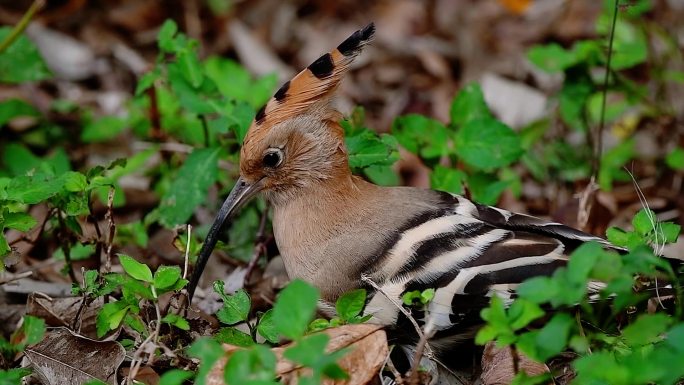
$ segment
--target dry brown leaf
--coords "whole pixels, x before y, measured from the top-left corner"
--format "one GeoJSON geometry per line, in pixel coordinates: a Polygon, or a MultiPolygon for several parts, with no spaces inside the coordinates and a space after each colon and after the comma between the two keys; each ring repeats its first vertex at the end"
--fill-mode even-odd
{"type": "MultiPolygon", "coordinates": [[[[482,368],[482,373],[479,379],[483,385],[503,385],[510,384],[516,375],[514,370],[513,355],[510,347],[501,348],[497,348],[494,342],[490,342],[485,347],[481,362],[482,368]]],[[[550,371],[548,367],[544,364],[536,362],[518,352],[518,369],[525,372],[529,376],[539,375],[550,371]]]]}
{"type": "MultiPolygon", "coordinates": [[[[53,327],[71,327],[75,319],[82,304],[82,298],[78,297],[62,298],[52,298],[50,299],[30,293],[26,307],[27,314],[36,316],[45,320],[47,325],[53,327]]],[[[76,325],[76,329],[80,334],[93,339],[97,338],[96,327],[96,321],[97,313],[103,305],[103,298],[99,297],[88,306],[84,306],[80,315],[80,322],[76,325]]]]}
{"type": "Polygon", "coordinates": [[[116,373],[125,356],[125,350],[122,345],[114,341],[101,342],[72,334],[67,328],[57,328],[47,333],[43,341],[26,349],[25,354],[37,374],[45,385],[81,384],[96,379],[109,384],[116,385],[117,381],[116,373]]]}
{"type": "MultiPolygon", "coordinates": [[[[322,385],[365,385],[369,383],[381,368],[388,354],[386,334],[379,325],[365,324],[347,325],[322,331],[329,336],[330,340],[326,349],[328,353],[349,347],[350,350],[338,363],[343,370],[348,373],[350,379],[344,380],[325,379],[322,385]]],[[[302,374],[306,374],[306,369],[285,359],[282,352],[293,344],[283,346],[272,349],[277,358],[276,372],[282,383],[292,385],[297,384],[297,380],[302,374]]],[[[224,358],[216,363],[206,378],[207,385],[224,385],[223,370],[226,362],[224,358]]],[[[240,348],[230,345],[224,345],[226,352],[230,353],[240,348]]]]}

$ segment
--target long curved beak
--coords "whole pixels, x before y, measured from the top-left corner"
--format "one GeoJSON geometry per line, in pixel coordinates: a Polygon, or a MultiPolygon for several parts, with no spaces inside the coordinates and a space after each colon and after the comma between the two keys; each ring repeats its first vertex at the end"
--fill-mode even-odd
{"type": "Polygon", "coordinates": [[[216,217],[202,246],[189,283],[187,287],[188,293],[188,303],[192,303],[192,298],[201,276],[211,254],[218,240],[218,237],[225,222],[233,217],[240,207],[246,203],[262,189],[262,182],[258,181],[252,184],[248,183],[240,176],[229,195],[224,202],[216,217]]]}

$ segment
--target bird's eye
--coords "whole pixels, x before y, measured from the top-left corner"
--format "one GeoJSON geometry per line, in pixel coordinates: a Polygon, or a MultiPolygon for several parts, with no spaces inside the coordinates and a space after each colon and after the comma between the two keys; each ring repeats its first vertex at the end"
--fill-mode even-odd
{"type": "Polygon", "coordinates": [[[263,164],[267,167],[274,168],[278,166],[279,166],[282,161],[282,151],[278,149],[273,149],[275,150],[271,150],[265,154],[263,160],[263,164]]]}

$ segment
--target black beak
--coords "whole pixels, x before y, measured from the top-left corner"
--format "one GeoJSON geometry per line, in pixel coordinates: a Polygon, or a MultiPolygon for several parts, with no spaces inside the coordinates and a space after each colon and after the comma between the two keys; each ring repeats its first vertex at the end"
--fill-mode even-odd
{"type": "Polygon", "coordinates": [[[187,287],[188,293],[188,303],[191,303],[197,285],[210,256],[218,240],[218,237],[224,224],[228,219],[232,218],[241,206],[247,202],[261,190],[262,185],[261,180],[249,185],[241,176],[224,202],[214,221],[202,246],[189,283],[187,287]]]}

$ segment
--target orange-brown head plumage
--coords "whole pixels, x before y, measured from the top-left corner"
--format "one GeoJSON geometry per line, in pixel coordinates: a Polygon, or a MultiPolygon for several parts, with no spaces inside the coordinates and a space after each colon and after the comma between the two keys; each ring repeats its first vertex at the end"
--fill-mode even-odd
{"type": "Polygon", "coordinates": [[[305,186],[312,181],[333,177],[340,172],[348,172],[343,131],[338,123],[340,116],[330,105],[331,98],[354,59],[372,38],[375,28],[373,23],[354,33],[331,52],[323,55],[289,81],[283,85],[257,114],[245,137],[241,153],[240,168],[242,177],[250,183],[261,181],[263,189],[267,194],[282,192],[290,187],[305,186]]]}

